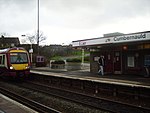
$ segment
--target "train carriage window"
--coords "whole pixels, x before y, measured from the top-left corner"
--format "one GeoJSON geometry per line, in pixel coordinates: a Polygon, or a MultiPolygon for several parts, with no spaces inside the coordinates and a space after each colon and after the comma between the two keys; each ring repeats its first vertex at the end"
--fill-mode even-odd
{"type": "Polygon", "coordinates": [[[5,55],[3,55],[2,65],[3,64],[5,64],[5,55]]]}
{"type": "Polygon", "coordinates": [[[0,64],[2,64],[2,56],[0,56],[0,64]]]}
{"type": "Polygon", "coordinates": [[[0,57],[0,64],[3,65],[4,65],[5,61],[5,55],[1,56],[0,57]]]}

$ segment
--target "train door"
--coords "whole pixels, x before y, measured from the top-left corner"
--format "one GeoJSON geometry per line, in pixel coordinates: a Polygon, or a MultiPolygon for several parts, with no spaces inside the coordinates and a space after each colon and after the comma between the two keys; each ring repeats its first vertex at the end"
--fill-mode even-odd
{"type": "Polygon", "coordinates": [[[114,51],[114,67],[113,65],[114,69],[114,74],[121,74],[122,73],[122,69],[121,58],[121,52],[119,51],[114,51]]]}

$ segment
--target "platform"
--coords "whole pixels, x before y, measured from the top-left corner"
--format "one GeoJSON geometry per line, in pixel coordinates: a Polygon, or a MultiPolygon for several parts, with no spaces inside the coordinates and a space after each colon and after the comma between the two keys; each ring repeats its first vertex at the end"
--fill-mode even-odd
{"type": "Polygon", "coordinates": [[[72,71],[67,71],[64,69],[58,70],[60,69],[52,69],[48,67],[36,67],[38,68],[33,68],[31,69],[31,73],[36,73],[48,75],[54,76],[52,75],[59,76],[70,77],[86,79],[94,81],[109,82],[110,84],[110,82],[118,84],[135,85],[140,85],[142,86],[140,87],[145,86],[150,88],[150,77],[146,78],[144,76],[132,75],[111,75],[113,74],[107,75],[102,75],[104,76],[99,75],[96,73],[90,73],[90,71],[88,69],[72,71]]]}
{"type": "Polygon", "coordinates": [[[39,113],[35,111],[17,102],[1,94],[0,95],[0,113],[39,113]]]}

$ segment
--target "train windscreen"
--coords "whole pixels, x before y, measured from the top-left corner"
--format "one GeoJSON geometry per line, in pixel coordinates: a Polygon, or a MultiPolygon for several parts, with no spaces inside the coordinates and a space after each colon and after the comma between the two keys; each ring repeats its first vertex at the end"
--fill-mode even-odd
{"type": "Polygon", "coordinates": [[[19,52],[17,53],[10,53],[10,60],[11,64],[17,64],[24,63],[28,63],[28,60],[27,53],[25,53],[21,52],[23,53],[19,52]]]}

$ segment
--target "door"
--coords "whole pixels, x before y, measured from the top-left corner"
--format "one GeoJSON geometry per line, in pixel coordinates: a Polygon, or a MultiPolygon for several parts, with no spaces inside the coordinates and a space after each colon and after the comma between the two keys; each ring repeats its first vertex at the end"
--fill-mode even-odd
{"type": "Polygon", "coordinates": [[[119,51],[114,51],[114,67],[113,65],[114,69],[114,74],[121,74],[122,72],[121,58],[121,52],[119,51]]]}
{"type": "Polygon", "coordinates": [[[113,54],[110,52],[106,54],[104,60],[105,60],[104,71],[104,72],[108,74],[112,74],[113,72],[113,54]]]}

